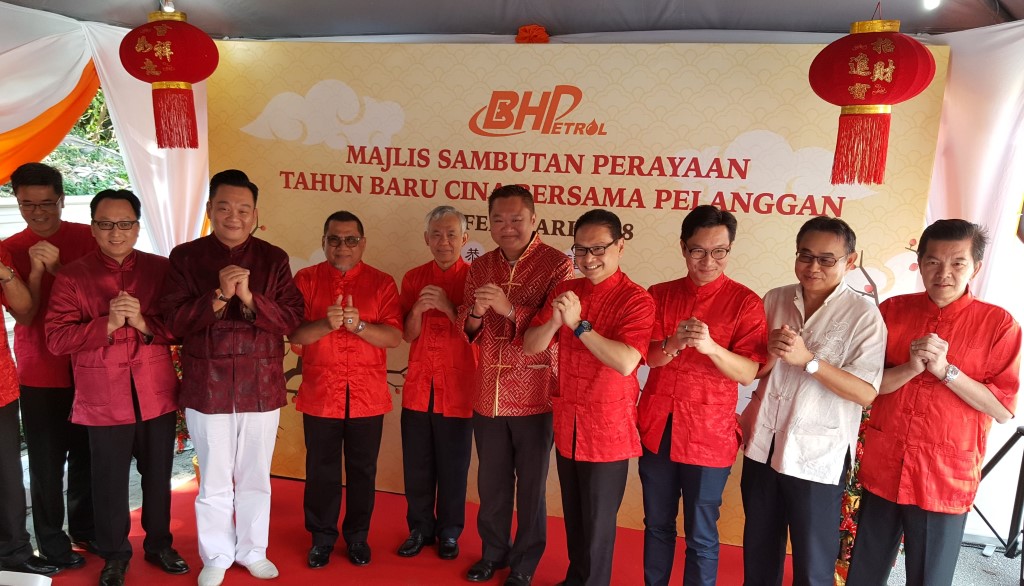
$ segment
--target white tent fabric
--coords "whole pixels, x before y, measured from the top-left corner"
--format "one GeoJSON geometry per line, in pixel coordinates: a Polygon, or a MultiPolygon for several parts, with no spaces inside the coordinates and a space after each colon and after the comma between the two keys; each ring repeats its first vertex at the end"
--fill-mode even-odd
{"type": "Polygon", "coordinates": [[[201,146],[197,149],[164,150],[156,147],[150,86],[127,75],[118,58],[119,43],[128,29],[93,23],[83,23],[48,13],[0,3],[0,133],[17,128],[67,96],[79,79],[86,63],[92,58],[104,89],[131,182],[143,203],[144,217],[155,251],[167,255],[175,245],[195,238],[201,229],[208,176],[208,161],[205,84],[194,85],[201,146]]]}
{"type": "MultiPolygon", "coordinates": [[[[1018,294],[1020,261],[1024,256],[1024,246],[1015,236],[1024,185],[1024,153],[1018,146],[1024,111],[1024,23],[1013,23],[925,38],[925,42],[951,46],[951,59],[926,221],[957,216],[988,226],[993,238],[981,275],[974,285],[976,295],[1009,309],[1019,322],[1024,321],[1024,299],[1018,294]]],[[[92,56],[105,90],[133,184],[142,199],[156,250],[165,254],[175,245],[199,235],[208,173],[204,84],[195,85],[202,148],[195,150],[159,150],[155,146],[149,87],[127,75],[120,66],[116,50],[127,29],[73,20],[0,2],[0,133],[13,127],[7,125],[62,98],[61,89],[86,55],[92,56]],[[36,45],[42,52],[26,57],[36,45]]],[[[570,35],[552,38],[551,43],[666,43],[685,42],[828,43],[838,35],[744,31],[653,31],[645,32],[570,35]]],[[[1020,459],[1012,455],[982,486],[977,502],[1001,533],[1006,534],[1020,459]]],[[[404,35],[300,40],[343,42],[511,43],[511,36],[404,35]]],[[[990,440],[990,455],[1013,433],[1018,422],[994,427],[990,440]]],[[[968,524],[968,533],[987,535],[987,530],[973,515],[968,524]]]]}

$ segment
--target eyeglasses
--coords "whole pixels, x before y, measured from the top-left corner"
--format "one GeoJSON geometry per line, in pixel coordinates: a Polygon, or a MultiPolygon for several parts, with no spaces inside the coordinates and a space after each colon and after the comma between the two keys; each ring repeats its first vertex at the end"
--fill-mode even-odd
{"type": "Polygon", "coordinates": [[[588,253],[594,256],[603,256],[608,248],[615,244],[618,240],[614,240],[606,245],[602,245],[587,247],[585,246],[573,245],[572,250],[574,257],[585,257],[588,253]]]}
{"type": "Polygon", "coordinates": [[[697,260],[705,258],[709,254],[714,260],[721,260],[727,257],[731,250],[731,248],[715,248],[709,251],[702,248],[689,248],[687,251],[687,255],[691,258],[697,260]]]}
{"type": "Polygon", "coordinates": [[[37,203],[25,203],[19,202],[18,206],[21,210],[34,212],[37,209],[41,209],[45,211],[52,211],[56,209],[59,203],[59,199],[58,201],[37,203]]]}
{"type": "Polygon", "coordinates": [[[810,264],[816,260],[820,266],[827,268],[835,266],[840,260],[849,256],[849,253],[840,257],[828,256],[817,256],[806,253],[798,252],[796,254],[797,261],[804,264],[810,264]]]}
{"type": "Polygon", "coordinates": [[[112,231],[115,227],[123,231],[131,230],[140,221],[134,220],[136,221],[92,221],[92,224],[101,230],[106,231],[112,231]]]}
{"type": "Polygon", "coordinates": [[[350,248],[355,248],[365,237],[347,236],[348,237],[326,236],[324,239],[327,245],[333,248],[337,248],[343,243],[350,248]]]}

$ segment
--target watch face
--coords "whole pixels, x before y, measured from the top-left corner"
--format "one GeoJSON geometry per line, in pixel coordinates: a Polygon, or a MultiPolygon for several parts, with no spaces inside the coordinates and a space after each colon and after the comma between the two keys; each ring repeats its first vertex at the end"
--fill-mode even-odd
{"type": "Polygon", "coordinates": [[[819,363],[817,358],[814,358],[805,365],[805,371],[810,374],[815,374],[819,369],[819,363]]]}

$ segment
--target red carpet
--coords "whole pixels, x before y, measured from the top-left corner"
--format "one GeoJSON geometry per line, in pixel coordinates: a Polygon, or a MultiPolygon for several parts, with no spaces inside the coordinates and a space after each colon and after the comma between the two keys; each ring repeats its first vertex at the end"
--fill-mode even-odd
{"type": "MultiPolygon", "coordinates": [[[[373,552],[372,564],[362,567],[353,566],[344,554],[344,542],[340,541],[330,564],[322,569],[310,570],[305,562],[310,540],[302,525],[302,481],[274,478],[269,557],[280,568],[281,576],[270,582],[255,579],[243,568],[234,565],[226,574],[224,586],[287,584],[308,586],[344,583],[380,586],[456,584],[468,585],[463,576],[468,567],[480,557],[480,542],[475,529],[477,505],[467,504],[467,525],[460,543],[462,553],[456,561],[443,561],[436,556],[436,548],[427,548],[416,558],[399,558],[395,551],[407,534],[404,496],[378,492],[369,541],[373,552]]],[[[201,565],[197,551],[196,532],[192,510],[197,488],[193,481],[174,491],[172,502],[174,546],[192,567],[192,571],[182,576],[167,575],[142,559],[142,534],[137,511],[133,514],[131,539],[135,554],[126,580],[129,585],[195,585],[201,565]]],[[[616,543],[613,583],[618,586],[643,584],[642,564],[643,534],[640,530],[620,529],[616,543]]],[[[549,516],[547,548],[533,582],[536,586],[550,586],[562,580],[567,565],[564,528],[560,518],[549,516]]],[[[63,571],[53,579],[56,586],[96,585],[103,559],[86,553],[88,561],[83,568],[63,571]]],[[[742,584],[742,548],[721,546],[719,585],[732,586],[742,584]]],[[[679,539],[671,584],[681,584],[685,544],[679,539]]],[[[498,573],[489,584],[500,585],[508,571],[498,573]]],[[[787,583],[791,575],[787,561],[787,583]]]]}

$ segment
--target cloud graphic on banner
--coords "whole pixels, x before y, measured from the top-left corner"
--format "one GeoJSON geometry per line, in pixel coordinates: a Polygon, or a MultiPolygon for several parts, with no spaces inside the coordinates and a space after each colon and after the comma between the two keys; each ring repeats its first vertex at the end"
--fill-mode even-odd
{"type": "MultiPolygon", "coordinates": [[[[705,179],[705,192],[741,192],[754,191],[781,194],[785,193],[826,195],[840,195],[849,200],[864,198],[877,193],[866,185],[848,185],[834,186],[830,182],[833,152],[817,147],[807,147],[794,150],[785,137],[767,130],[757,130],[740,134],[726,147],[714,146],[702,150],[688,149],[679,152],[675,155],[703,160],[722,159],[751,160],[745,178],[737,177],[730,179],[705,179]]],[[[692,186],[694,182],[691,177],[679,181],[692,186]]]]}
{"type": "Polygon", "coordinates": [[[293,275],[301,269],[316,265],[326,260],[326,257],[322,249],[318,249],[310,253],[309,258],[305,259],[293,256],[289,256],[289,264],[293,275]]]}
{"type": "Polygon", "coordinates": [[[344,150],[348,145],[369,146],[389,146],[393,135],[404,126],[405,113],[400,104],[389,101],[379,101],[369,97],[360,97],[350,86],[340,80],[322,80],[311,87],[305,96],[292,92],[286,92],[274,96],[255,120],[242,128],[243,132],[262,139],[298,142],[307,145],[323,145],[336,150],[344,150]]]}

